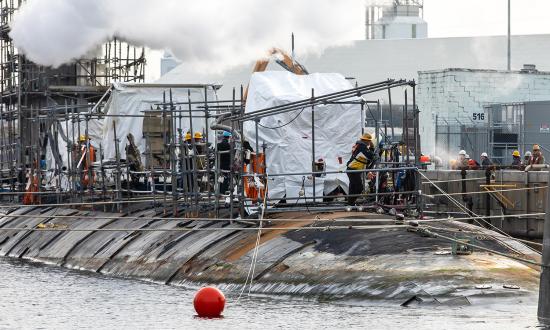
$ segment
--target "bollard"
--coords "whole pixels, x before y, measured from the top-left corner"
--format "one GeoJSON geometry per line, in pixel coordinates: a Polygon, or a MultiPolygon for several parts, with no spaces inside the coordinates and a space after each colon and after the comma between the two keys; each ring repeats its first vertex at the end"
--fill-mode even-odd
{"type": "MultiPolygon", "coordinates": [[[[550,211],[550,192],[547,191],[546,202],[546,210],[544,222],[543,243],[542,262],[539,291],[538,314],[538,319],[540,323],[546,326],[550,326],[550,211]]],[[[550,185],[550,170],[548,173],[548,182],[550,185]]]]}

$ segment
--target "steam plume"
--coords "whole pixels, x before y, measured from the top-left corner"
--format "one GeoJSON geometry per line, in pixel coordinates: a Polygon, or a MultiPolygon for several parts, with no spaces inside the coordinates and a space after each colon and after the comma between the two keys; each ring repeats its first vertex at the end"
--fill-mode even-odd
{"type": "Polygon", "coordinates": [[[363,1],[359,0],[196,0],[37,0],[29,0],[23,4],[14,17],[10,34],[16,46],[33,61],[40,64],[54,67],[74,60],[96,50],[101,44],[115,36],[136,45],[159,49],[167,49],[183,62],[208,71],[220,71],[232,66],[244,64],[265,54],[266,50],[274,46],[288,48],[291,31],[298,35],[300,53],[318,53],[327,47],[341,45],[357,37],[363,25],[363,1]]]}

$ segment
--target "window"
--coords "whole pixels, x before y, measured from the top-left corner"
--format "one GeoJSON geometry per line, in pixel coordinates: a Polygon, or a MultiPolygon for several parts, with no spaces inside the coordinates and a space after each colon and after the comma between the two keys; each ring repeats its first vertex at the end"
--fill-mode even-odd
{"type": "Polygon", "coordinates": [[[414,24],[412,26],[412,38],[417,38],[417,26],[418,25],[414,24]]]}

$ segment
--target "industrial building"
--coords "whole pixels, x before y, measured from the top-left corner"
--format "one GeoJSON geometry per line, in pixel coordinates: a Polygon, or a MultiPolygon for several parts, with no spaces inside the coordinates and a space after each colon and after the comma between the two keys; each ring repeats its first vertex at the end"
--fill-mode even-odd
{"type": "Polygon", "coordinates": [[[544,128],[540,130],[534,126],[536,122],[547,126],[549,112],[546,101],[550,100],[550,73],[538,71],[535,66],[529,65],[518,71],[481,70],[467,69],[450,69],[419,72],[418,104],[421,110],[420,132],[425,152],[443,156],[447,158],[455,156],[459,150],[464,149],[477,159],[483,151],[500,163],[505,164],[510,162],[512,151],[518,149],[523,152],[529,150],[534,143],[539,143],[544,147],[548,140],[544,128]]]}

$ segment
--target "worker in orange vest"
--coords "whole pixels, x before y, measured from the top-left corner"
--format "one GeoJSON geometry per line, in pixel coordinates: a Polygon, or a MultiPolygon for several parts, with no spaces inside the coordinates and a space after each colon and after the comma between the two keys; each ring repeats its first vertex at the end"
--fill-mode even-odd
{"type": "Polygon", "coordinates": [[[85,135],[80,135],[79,140],[80,148],[80,152],[79,154],[80,158],[76,168],[81,169],[81,181],[83,187],[90,186],[95,182],[95,173],[91,167],[95,159],[95,149],[90,142],[90,138],[85,135]]]}

